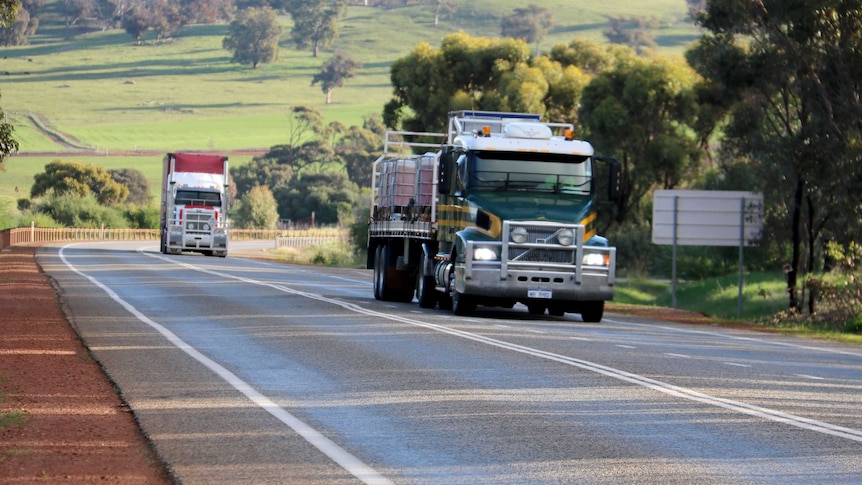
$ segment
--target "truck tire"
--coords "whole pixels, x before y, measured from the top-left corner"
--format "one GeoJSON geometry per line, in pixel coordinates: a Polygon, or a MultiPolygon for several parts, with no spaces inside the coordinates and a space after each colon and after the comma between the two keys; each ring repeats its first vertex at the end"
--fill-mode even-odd
{"type": "Polygon", "coordinates": [[[392,261],[390,244],[388,243],[378,247],[376,255],[374,269],[375,295],[381,301],[410,302],[413,298],[414,288],[411,286],[407,288],[395,288],[392,283],[390,276],[390,272],[396,271],[395,265],[392,261]]]}
{"type": "Polygon", "coordinates": [[[449,275],[448,290],[451,301],[451,309],[455,315],[464,316],[469,316],[475,311],[477,304],[474,296],[461,293],[455,289],[455,272],[453,268],[449,275]]]}
{"type": "Polygon", "coordinates": [[[382,259],[382,250],[383,246],[376,246],[373,267],[373,292],[376,300],[383,300],[382,289],[384,285],[384,281],[380,281],[384,278],[385,270],[385,264],[382,259]]]}
{"type": "Polygon", "coordinates": [[[604,306],[605,302],[603,301],[593,301],[589,302],[584,302],[580,304],[580,311],[583,322],[596,323],[601,321],[603,317],[604,306]]]}
{"type": "Polygon", "coordinates": [[[433,274],[430,275],[426,274],[426,264],[428,261],[427,255],[423,251],[417,273],[416,284],[416,294],[420,308],[435,308],[437,301],[437,293],[435,289],[436,280],[433,274]]]}

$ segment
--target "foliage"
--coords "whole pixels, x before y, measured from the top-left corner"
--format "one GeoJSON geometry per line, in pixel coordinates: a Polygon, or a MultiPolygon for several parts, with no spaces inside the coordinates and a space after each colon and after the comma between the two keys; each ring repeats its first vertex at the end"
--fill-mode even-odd
{"type": "Polygon", "coordinates": [[[712,0],[695,18],[708,32],[688,56],[690,61],[714,86],[713,91],[723,93],[721,106],[729,113],[724,142],[725,159],[749,159],[752,178],[760,181],[766,202],[765,222],[773,237],[791,241],[792,254],[787,264],[789,305],[796,312],[800,307],[798,275],[801,271],[812,272],[818,259],[818,247],[827,239],[845,243],[862,231],[862,222],[858,217],[862,204],[857,196],[862,178],[862,53],[860,1],[840,2],[825,0],[807,2],[771,0],[754,5],[727,0],[712,0]]]}
{"type": "Polygon", "coordinates": [[[655,19],[647,19],[639,17],[630,17],[608,16],[609,29],[603,32],[610,43],[626,45],[630,47],[640,54],[645,52],[648,49],[653,49],[657,47],[656,43],[648,32],[649,30],[658,27],[658,21],[655,19]]]}
{"type": "Polygon", "coordinates": [[[32,17],[27,9],[21,8],[14,23],[8,27],[0,27],[0,43],[6,47],[13,46],[27,45],[29,43],[27,37],[34,34],[39,25],[39,21],[38,17],[32,17]]]}
{"type": "Polygon", "coordinates": [[[763,320],[765,324],[776,326],[794,325],[823,330],[862,334],[862,280],[854,278],[841,281],[831,281],[827,278],[809,277],[804,288],[810,293],[809,299],[816,302],[817,311],[813,313],[804,313],[792,308],[775,314],[763,320]]]}
{"type": "Polygon", "coordinates": [[[288,10],[293,19],[294,23],[290,33],[292,39],[298,48],[303,49],[311,47],[313,57],[318,57],[319,50],[332,44],[338,36],[337,20],[341,18],[347,13],[348,0],[294,0],[288,4],[288,10]]]}
{"type": "Polygon", "coordinates": [[[336,87],[342,87],[345,80],[354,77],[356,69],[362,68],[362,63],[352,59],[342,52],[336,52],[334,56],[329,60],[324,62],[319,73],[315,74],[312,80],[312,85],[320,83],[322,89],[326,96],[326,104],[331,104],[331,94],[336,87]]]}
{"type": "Polygon", "coordinates": [[[536,48],[535,55],[539,56],[540,41],[542,40],[554,23],[554,15],[552,11],[532,3],[525,8],[515,8],[512,14],[502,18],[501,23],[501,33],[503,37],[510,37],[523,40],[528,43],[535,43],[536,48]]]}
{"type": "Polygon", "coordinates": [[[275,11],[268,7],[262,8],[251,8],[241,11],[235,20],[230,23],[228,34],[223,41],[223,48],[233,52],[232,62],[244,65],[250,64],[255,69],[262,63],[269,63],[275,61],[278,57],[278,41],[283,30],[278,21],[275,11]]]}
{"type": "Polygon", "coordinates": [[[350,180],[360,188],[371,187],[373,162],[383,151],[383,139],[385,135],[385,129],[379,116],[368,116],[362,126],[352,126],[339,134],[334,146],[335,152],[344,165],[350,180]]]}
{"type": "Polygon", "coordinates": [[[149,205],[147,206],[133,206],[126,208],[123,212],[123,216],[129,224],[129,228],[136,229],[155,229],[159,228],[160,222],[160,208],[155,205],[149,205]]]}
{"type": "Polygon", "coordinates": [[[493,94],[500,83],[501,74],[513,66],[527,62],[530,56],[529,50],[523,41],[512,39],[473,38],[462,32],[445,36],[440,49],[433,49],[427,42],[416,45],[410,54],[395,61],[391,67],[391,79],[395,95],[384,108],[384,123],[390,127],[400,127],[409,131],[439,131],[444,128],[449,111],[460,109],[498,109],[500,96],[493,94]]]}
{"type": "Polygon", "coordinates": [[[93,194],[79,195],[68,193],[61,195],[51,195],[37,204],[37,211],[48,215],[54,220],[67,227],[97,228],[103,226],[118,229],[129,228],[129,222],[123,217],[122,209],[101,205],[93,194]]]}
{"type": "Polygon", "coordinates": [[[5,162],[10,155],[18,151],[19,145],[17,141],[12,138],[14,128],[11,124],[6,122],[5,115],[5,110],[3,119],[0,119],[0,171],[5,170],[5,162]]]}
{"type": "Polygon", "coordinates": [[[121,169],[113,169],[108,171],[112,179],[116,182],[124,186],[128,189],[128,195],[124,202],[143,206],[148,205],[152,198],[147,180],[143,173],[139,170],[132,168],[123,168],[121,169]]]}
{"type": "Polygon", "coordinates": [[[268,154],[261,156],[256,156],[249,163],[236,167],[231,167],[230,171],[232,175],[237,192],[237,197],[242,198],[253,188],[257,186],[267,186],[274,189],[286,185],[291,179],[294,172],[292,167],[286,163],[279,163],[278,159],[268,154]]]}
{"type": "Polygon", "coordinates": [[[0,0],[0,26],[10,26],[15,20],[19,10],[21,7],[21,0],[0,0]]]}
{"type": "Polygon", "coordinates": [[[622,163],[621,196],[615,210],[615,223],[648,219],[649,215],[644,207],[647,196],[654,188],[671,189],[677,187],[696,174],[701,155],[692,127],[697,115],[697,105],[693,89],[697,80],[696,74],[681,61],[660,56],[650,57],[630,57],[596,76],[584,90],[579,117],[585,133],[600,153],[615,156],[622,163]]]}
{"type": "Polygon", "coordinates": [[[75,196],[84,197],[93,194],[98,203],[104,205],[116,204],[125,200],[129,193],[129,189],[112,179],[111,175],[101,166],[70,161],[56,160],[45,166],[45,171],[34,176],[34,184],[31,189],[31,197],[38,197],[50,193],[59,196],[69,194],[75,196]]]}
{"type": "Polygon", "coordinates": [[[254,187],[247,192],[243,198],[235,216],[235,221],[238,227],[244,229],[276,229],[279,217],[277,209],[277,204],[272,192],[267,185],[262,185],[254,187]]]}
{"type": "Polygon", "coordinates": [[[335,224],[350,224],[353,220],[352,211],[358,199],[358,189],[343,172],[319,172],[315,173],[305,173],[298,177],[294,177],[290,184],[272,191],[278,203],[278,212],[281,219],[300,220],[306,219],[314,215],[315,223],[320,225],[335,224]]]}

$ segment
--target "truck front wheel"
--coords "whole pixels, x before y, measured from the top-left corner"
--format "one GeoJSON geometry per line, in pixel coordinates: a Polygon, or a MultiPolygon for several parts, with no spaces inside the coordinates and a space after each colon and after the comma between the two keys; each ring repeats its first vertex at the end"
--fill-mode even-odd
{"type": "Polygon", "coordinates": [[[454,314],[461,316],[468,316],[475,311],[477,304],[474,296],[461,293],[455,289],[455,273],[454,269],[449,273],[448,292],[451,300],[452,310],[454,314]]]}
{"type": "Polygon", "coordinates": [[[435,308],[437,301],[437,296],[435,288],[436,281],[433,274],[429,275],[426,272],[428,257],[423,251],[417,273],[416,290],[417,299],[421,308],[435,308]]]}
{"type": "Polygon", "coordinates": [[[600,322],[603,317],[604,306],[605,302],[603,301],[593,301],[589,302],[584,302],[580,304],[580,311],[583,322],[595,323],[600,322]]]}

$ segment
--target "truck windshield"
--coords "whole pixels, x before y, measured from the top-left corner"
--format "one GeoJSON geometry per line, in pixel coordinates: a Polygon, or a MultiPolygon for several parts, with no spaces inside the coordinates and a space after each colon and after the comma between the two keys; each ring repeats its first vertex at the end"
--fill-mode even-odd
{"type": "Polygon", "coordinates": [[[459,172],[466,181],[466,189],[474,191],[516,191],[547,192],[580,195],[591,195],[592,166],[590,157],[585,156],[514,152],[510,153],[486,151],[473,153],[466,161],[467,167],[459,167],[459,172]]]}
{"type": "Polygon", "coordinates": [[[220,196],[219,192],[215,192],[181,189],[176,192],[175,203],[179,205],[196,205],[218,207],[221,205],[220,196]]]}

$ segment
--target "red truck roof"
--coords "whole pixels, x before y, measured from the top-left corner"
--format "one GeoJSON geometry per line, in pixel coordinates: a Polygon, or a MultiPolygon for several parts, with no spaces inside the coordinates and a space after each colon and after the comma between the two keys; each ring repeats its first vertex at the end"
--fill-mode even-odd
{"type": "Polygon", "coordinates": [[[175,161],[174,167],[176,172],[184,172],[207,173],[223,175],[225,172],[224,163],[228,158],[221,155],[216,155],[192,153],[171,153],[167,155],[173,157],[175,161]]]}

